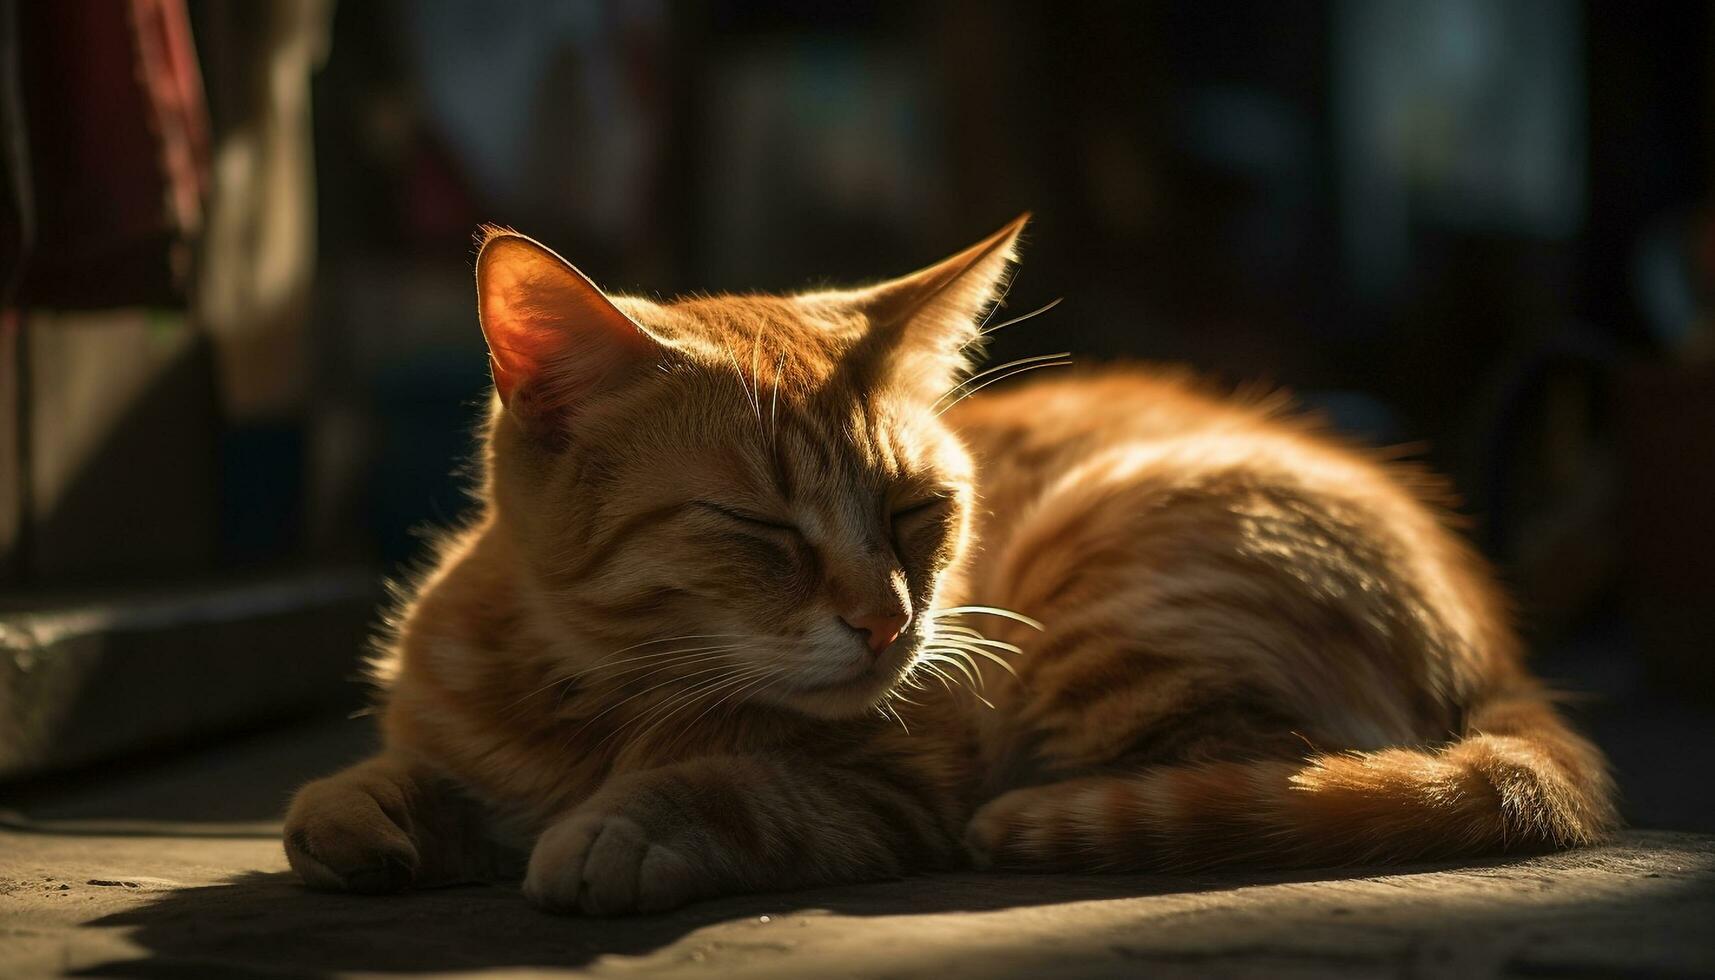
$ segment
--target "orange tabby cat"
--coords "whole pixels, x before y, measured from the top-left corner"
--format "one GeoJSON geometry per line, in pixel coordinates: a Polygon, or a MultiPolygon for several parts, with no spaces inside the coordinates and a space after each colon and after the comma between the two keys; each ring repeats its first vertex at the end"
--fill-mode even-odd
{"type": "Polygon", "coordinates": [[[285,823],[289,861],[311,886],[375,892],[506,872],[506,854],[528,855],[523,890],[543,907],[601,913],[662,909],[711,894],[883,877],[975,863],[1041,871],[1391,862],[1571,846],[1597,840],[1615,821],[1601,754],[1564,725],[1541,686],[1525,673],[1495,585],[1410,471],[1380,463],[1262,405],[1209,397],[1176,375],[1119,368],[963,399],[987,378],[960,381],[1013,257],[1023,218],[978,245],[906,278],[859,290],[660,301],[606,295],[552,252],[522,235],[490,229],[477,260],[478,305],[497,388],[486,431],[480,516],[444,541],[435,567],[404,595],[395,637],[375,669],[385,691],[380,755],[300,791],[285,823]]]}

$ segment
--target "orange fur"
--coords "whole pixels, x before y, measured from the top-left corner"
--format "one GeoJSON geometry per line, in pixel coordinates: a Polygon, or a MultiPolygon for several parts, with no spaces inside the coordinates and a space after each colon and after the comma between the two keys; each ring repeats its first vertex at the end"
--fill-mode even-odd
{"type": "Polygon", "coordinates": [[[980,859],[1006,866],[1040,868],[1186,868],[1225,864],[1292,865],[1390,861],[1572,846],[1598,840],[1616,821],[1603,758],[1562,724],[1540,686],[1526,674],[1496,586],[1480,559],[1446,527],[1438,485],[1423,474],[1344,446],[1268,404],[1245,404],[1204,395],[1185,379],[1132,369],[1041,383],[963,405],[952,421],[979,458],[985,507],[969,575],[971,592],[1049,624],[1016,678],[993,676],[984,745],[991,771],[1027,770],[1036,786],[1011,790],[977,814],[967,839],[980,859]]]}
{"type": "Polygon", "coordinates": [[[395,635],[376,664],[385,747],[378,758],[305,788],[287,816],[287,855],[311,885],[374,891],[492,873],[525,856],[525,892],[540,905],[597,912],[656,909],[723,892],[878,877],[978,861],[1041,870],[1396,861],[1594,841],[1614,822],[1601,755],[1566,729],[1531,678],[1483,563],[1445,527],[1432,481],[1329,439],[1271,406],[1210,397],[1170,372],[1119,368],[967,398],[959,383],[1013,255],[1022,220],[942,263],[880,286],[791,297],[714,297],[663,303],[605,295],[543,246],[500,228],[486,231],[478,264],[480,309],[500,388],[487,425],[480,517],[445,540],[431,571],[404,592],[395,635]],[[857,623],[902,621],[901,638],[874,655],[857,623]]]}

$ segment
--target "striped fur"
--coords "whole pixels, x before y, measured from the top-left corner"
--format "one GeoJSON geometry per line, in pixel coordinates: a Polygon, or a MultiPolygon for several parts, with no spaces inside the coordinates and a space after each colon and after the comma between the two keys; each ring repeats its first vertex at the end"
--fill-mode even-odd
{"type": "Polygon", "coordinates": [[[959,385],[1013,255],[1022,220],[942,263],[880,286],[791,297],[712,297],[665,303],[605,295],[545,248],[503,229],[487,231],[478,265],[482,317],[501,381],[485,434],[479,514],[406,589],[375,669],[385,747],[376,758],[304,788],[286,818],[287,856],[314,886],[372,892],[521,871],[527,896],[544,907],[602,913],[660,909],[712,894],[874,878],[977,863],[1038,870],[1290,865],[1412,860],[1575,845],[1599,838],[1614,821],[1602,757],[1563,725],[1540,686],[1522,671],[1519,646],[1485,567],[1445,526],[1432,480],[1324,437],[1269,404],[1211,397],[1173,374],[1127,367],[964,398],[981,380],[959,385]],[[871,614],[906,618],[900,638],[876,655],[848,623],[871,614]]]}
{"type": "Polygon", "coordinates": [[[994,672],[983,744],[999,797],[976,814],[966,838],[980,862],[1035,869],[1182,869],[1234,864],[1272,866],[1386,862],[1563,847],[1593,842],[1615,823],[1602,755],[1564,726],[1540,685],[1526,675],[1496,587],[1479,559],[1445,527],[1436,484],[1422,474],[1343,446],[1266,404],[1208,398],[1182,377],[1122,369],[1032,386],[966,405],[953,421],[978,456],[985,507],[969,575],[971,592],[1049,624],[1015,677],[994,672]]]}

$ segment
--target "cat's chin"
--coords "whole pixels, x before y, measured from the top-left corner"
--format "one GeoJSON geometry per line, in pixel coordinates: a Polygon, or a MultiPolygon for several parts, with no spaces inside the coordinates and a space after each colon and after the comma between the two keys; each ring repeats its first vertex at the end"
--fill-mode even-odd
{"type": "Polygon", "coordinates": [[[877,682],[869,684],[853,682],[844,685],[799,692],[778,699],[779,706],[806,716],[822,720],[835,721],[857,718],[873,712],[874,707],[880,703],[892,685],[877,682]]]}
{"type": "Polygon", "coordinates": [[[913,644],[905,649],[888,651],[882,660],[849,677],[828,681],[820,681],[782,691],[773,699],[781,706],[821,719],[838,720],[869,715],[901,681],[913,657],[913,644]]]}

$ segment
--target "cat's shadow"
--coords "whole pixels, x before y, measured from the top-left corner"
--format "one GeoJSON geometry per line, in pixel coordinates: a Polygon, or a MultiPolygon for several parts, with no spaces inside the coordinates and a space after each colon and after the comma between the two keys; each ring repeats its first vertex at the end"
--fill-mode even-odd
{"type": "Polygon", "coordinates": [[[549,915],[529,907],[515,886],[466,886],[373,897],[312,893],[288,873],[248,872],[222,884],[165,891],[142,907],[92,920],[90,927],[131,927],[130,940],[148,952],[142,957],[104,963],[76,972],[78,976],[166,977],[193,976],[251,977],[320,976],[349,972],[444,972],[490,968],[576,968],[602,957],[640,957],[666,948],[699,929],[721,923],[754,922],[756,943],[776,942],[768,924],[785,913],[822,910],[846,916],[888,916],[999,909],[1175,893],[1202,892],[1269,883],[1359,877],[1366,872],[1323,871],[1299,876],[1278,875],[1245,877],[942,875],[871,884],[727,898],[659,915],[601,919],[549,915]]]}

